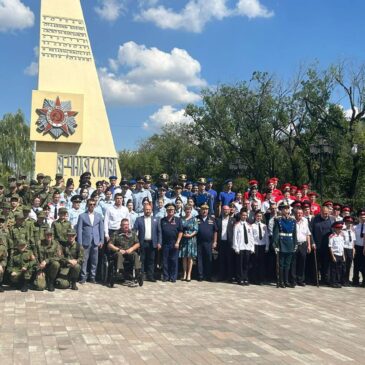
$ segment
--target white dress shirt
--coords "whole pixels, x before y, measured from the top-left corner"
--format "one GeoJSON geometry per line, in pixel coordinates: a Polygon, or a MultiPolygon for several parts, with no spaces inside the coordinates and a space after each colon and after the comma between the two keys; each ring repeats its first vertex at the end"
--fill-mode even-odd
{"type": "Polygon", "coordinates": [[[88,212],[88,214],[92,227],[94,225],[94,221],[95,215],[96,214],[88,212]]]}
{"type": "Polygon", "coordinates": [[[252,228],[254,240],[254,244],[260,246],[264,246],[267,251],[269,248],[269,239],[267,227],[264,223],[260,222],[255,222],[252,224],[252,228]],[[260,236],[259,232],[260,232],[260,227],[261,229],[262,237],[260,241],[260,236]]]}
{"type": "Polygon", "coordinates": [[[233,234],[233,242],[232,246],[233,250],[237,253],[239,253],[239,251],[247,250],[253,252],[254,252],[254,242],[252,229],[251,225],[246,222],[240,221],[234,225],[233,234]],[[244,228],[242,227],[245,225],[247,231],[247,235],[248,241],[246,245],[245,241],[244,228]]]}
{"type": "Polygon", "coordinates": [[[227,218],[222,218],[222,227],[221,240],[225,241],[226,239],[227,241],[227,229],[229,221],[229,217],[230,219],[229,215],[227,218]]]}
{"type": "Polygon", "coordinates": [[[354,227],[356,236],[356,243],[354,243],[358,246],[364,246],[365,229],[365,225],[364,223],[363,232],[364,237],[361,237],[361,229],[362,223],[359,223],[354,227]]]}
{"type": "Polygon", "coordinates": [[[296,222],[297,240],[298,243],[303,242],[307,242],[307,236],[310,236],[311,234],[308,223],[308,221],[307,219],[303,217],[298,223],[298,221],[296,222]]]}
{"type": "Polygon", "coordinates": [[[145,235],[144,240],[148,241],[152,240],[152,217],[150,216],[148,217],[144,216],[145,231],[145,235]]]}
{"type": "Polygon", "coordinates": [[[109,209],[107,209],[105,213],[104,224],[104,228],[105,236],[109,238],[109,229],[113,230],[117,230],[119,229],[121,224],[121,220],[126,218],[130,221],[129,213],[127,208],[123,206],[118,207],[115,205],[109,207],[109,209]]]}

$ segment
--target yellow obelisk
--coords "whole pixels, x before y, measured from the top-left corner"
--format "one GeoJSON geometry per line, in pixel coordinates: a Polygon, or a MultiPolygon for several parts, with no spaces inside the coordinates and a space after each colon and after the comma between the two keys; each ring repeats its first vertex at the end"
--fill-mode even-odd
{"type": "Polygon", "coordinates": [[[54,177],[55,173],[63,173],[65,178],[70,177],[76,178],[82,173],[87,171],[91,172],[93,181],[115,175],[120,177],[120,173],[115,149],[90,43],[80,1],[81,0],[41,0],[38,90],[32,92],[31,140],[36,142],[35,170],[54,177]]]}

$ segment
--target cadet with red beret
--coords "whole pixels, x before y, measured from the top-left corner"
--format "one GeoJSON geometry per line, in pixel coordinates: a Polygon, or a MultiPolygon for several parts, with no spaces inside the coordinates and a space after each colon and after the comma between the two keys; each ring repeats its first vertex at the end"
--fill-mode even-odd
{"type": "Polygon", "coordinates": [[[341,288],[341,284],[342,280],[341,278],[342,270],[342,266],[345,259],[344,252],[345,240],[345,236],[342,230],[343,226],[343,221],[337,221],[332,224],[332,228],[335,232],[329,236],[329,241],[328,246],[331,257],[330,269],[331,273],[331,286],[335,288],[341,288]]]}
{"type": "Polygon", "coordinates": [[[343,229],[344,237],[345,237],[344,252],[345,262],[343,266],[342,273],[342,285],[346,286],[350,286],[350,282],[349,277],[355,251],[355,245],[356,237],[355,232],[353,228],[353,218],[349,216],[345,216],[343,220],[345,225],[343,229]]]}

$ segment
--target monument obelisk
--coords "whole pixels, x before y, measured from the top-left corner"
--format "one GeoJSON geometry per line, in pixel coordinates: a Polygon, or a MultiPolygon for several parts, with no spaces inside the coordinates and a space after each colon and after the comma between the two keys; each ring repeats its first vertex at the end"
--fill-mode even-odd
{"type": "Polygon", "coordinates": [[[84,172],[89,171],[92,175],[93,181],[115,175],[120,176],[118,161],[98,77],[81,5],[80,0],[41,0],[38,89],[32,92],[31,130],[30,135],[32,141],[36,142],[35,159],[35,172],[42,172],[53,177],[57,173],[62,173],[65,178],[72,177],[76,179],[84,172]]]}

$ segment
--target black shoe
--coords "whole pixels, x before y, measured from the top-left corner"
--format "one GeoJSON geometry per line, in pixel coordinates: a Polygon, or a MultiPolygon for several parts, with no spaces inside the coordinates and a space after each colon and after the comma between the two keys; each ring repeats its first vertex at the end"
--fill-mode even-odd
{"type": "Polygon", "coordinates": [[[138,275],[137,280],[138,284],[140,287],[143,286],[144,280],[143,275],[138,275]]]}
{"type": "Polygon", "coordinates": [[[82,285],[86,283],[86,279],[82,279],[78,282],[82,285]]]}
{"type": "Polygon", "coordinates": [[[245,282],[244,281],[238,281],[237,285],[238,284],[239,285],[243,285],[241,286],[245,285],[245,282]]]}
{"type": "Polygon", "coordinates": [[[174,279],[170,279],[170,281],[171,283],[175,283],[177,281],[174,279]]]}
{"type": "Polygon", "coordinates": [[[191,279],[186,279],[186,282],[191,282],[191,279]]]}
{"type": "Polygon", "coordinates": [[[298,282],[297,285],[303,287],[305,287],[307,285],[303,282],[298,282]]]}
{"type": "Polygon", "coordinates": [[[245,282],[244,280],[244,285],[247,286],[251,285],[250,284],[248,280],[246,280],[245,282]]]}
{"type": "Polygon", "coordinates": [[[71,289],[74,290],[78,290],[78,288],[76,282],[77,281],[75,281],[71,283],[71,289]]]}
{"type": "Polygon", "coordinates": [[[156,282],[157,280],[155,278],[151,278],[147,277],[146,281],[152,282],[156,282]]]}
{"type": "Polygon", "coordinates": [[[49,283],[48,286],[48,291],[52,292],[55,291],[55,288],[53,283],[49,283]]]}
{"type": "Polygon", "coordinates": [[[96,282],[95,278],[91,278],[89,281],[90,283],[95,284],[96,284],[96,282]]]}
{"type": "Polygon", "coordinates": [[[286,288],[285,284],[283,283],[279,283],[279,287],[282,288],[286,288]]]}
{"type": "Polygon", "coordinates": [[[295,284],[291,283],[285,283],[285,286],[289,288],[295,288],[295,284]]]}
{"type": "Polygon", "coordinates": [[[21,288],[21,292],[27,292],[29,288],[28,285],[29,284],[24,284],[21,288]]]}
{"type": "Polygon", "coordinates": [[[202,282],[203,280],[203,278],[198,278],[197,280],[198,282],[202,282]]]}
{"type": "Polygon", "coordinates": [[[170,280],[165,278],[164,278],[163,277],[161,281],[164,282],[166,282],[170,280]]]}
{"type": "Polygon", "coordinates": [[[341,288],[341,285],[336,283],[334,283],[330,285],[332,288],[341,288]]]}
{"type": "Polygon", "coordinates": [[[0,285],[0,293],[4,292],[4,289],[2,285],[0,285]]]}

